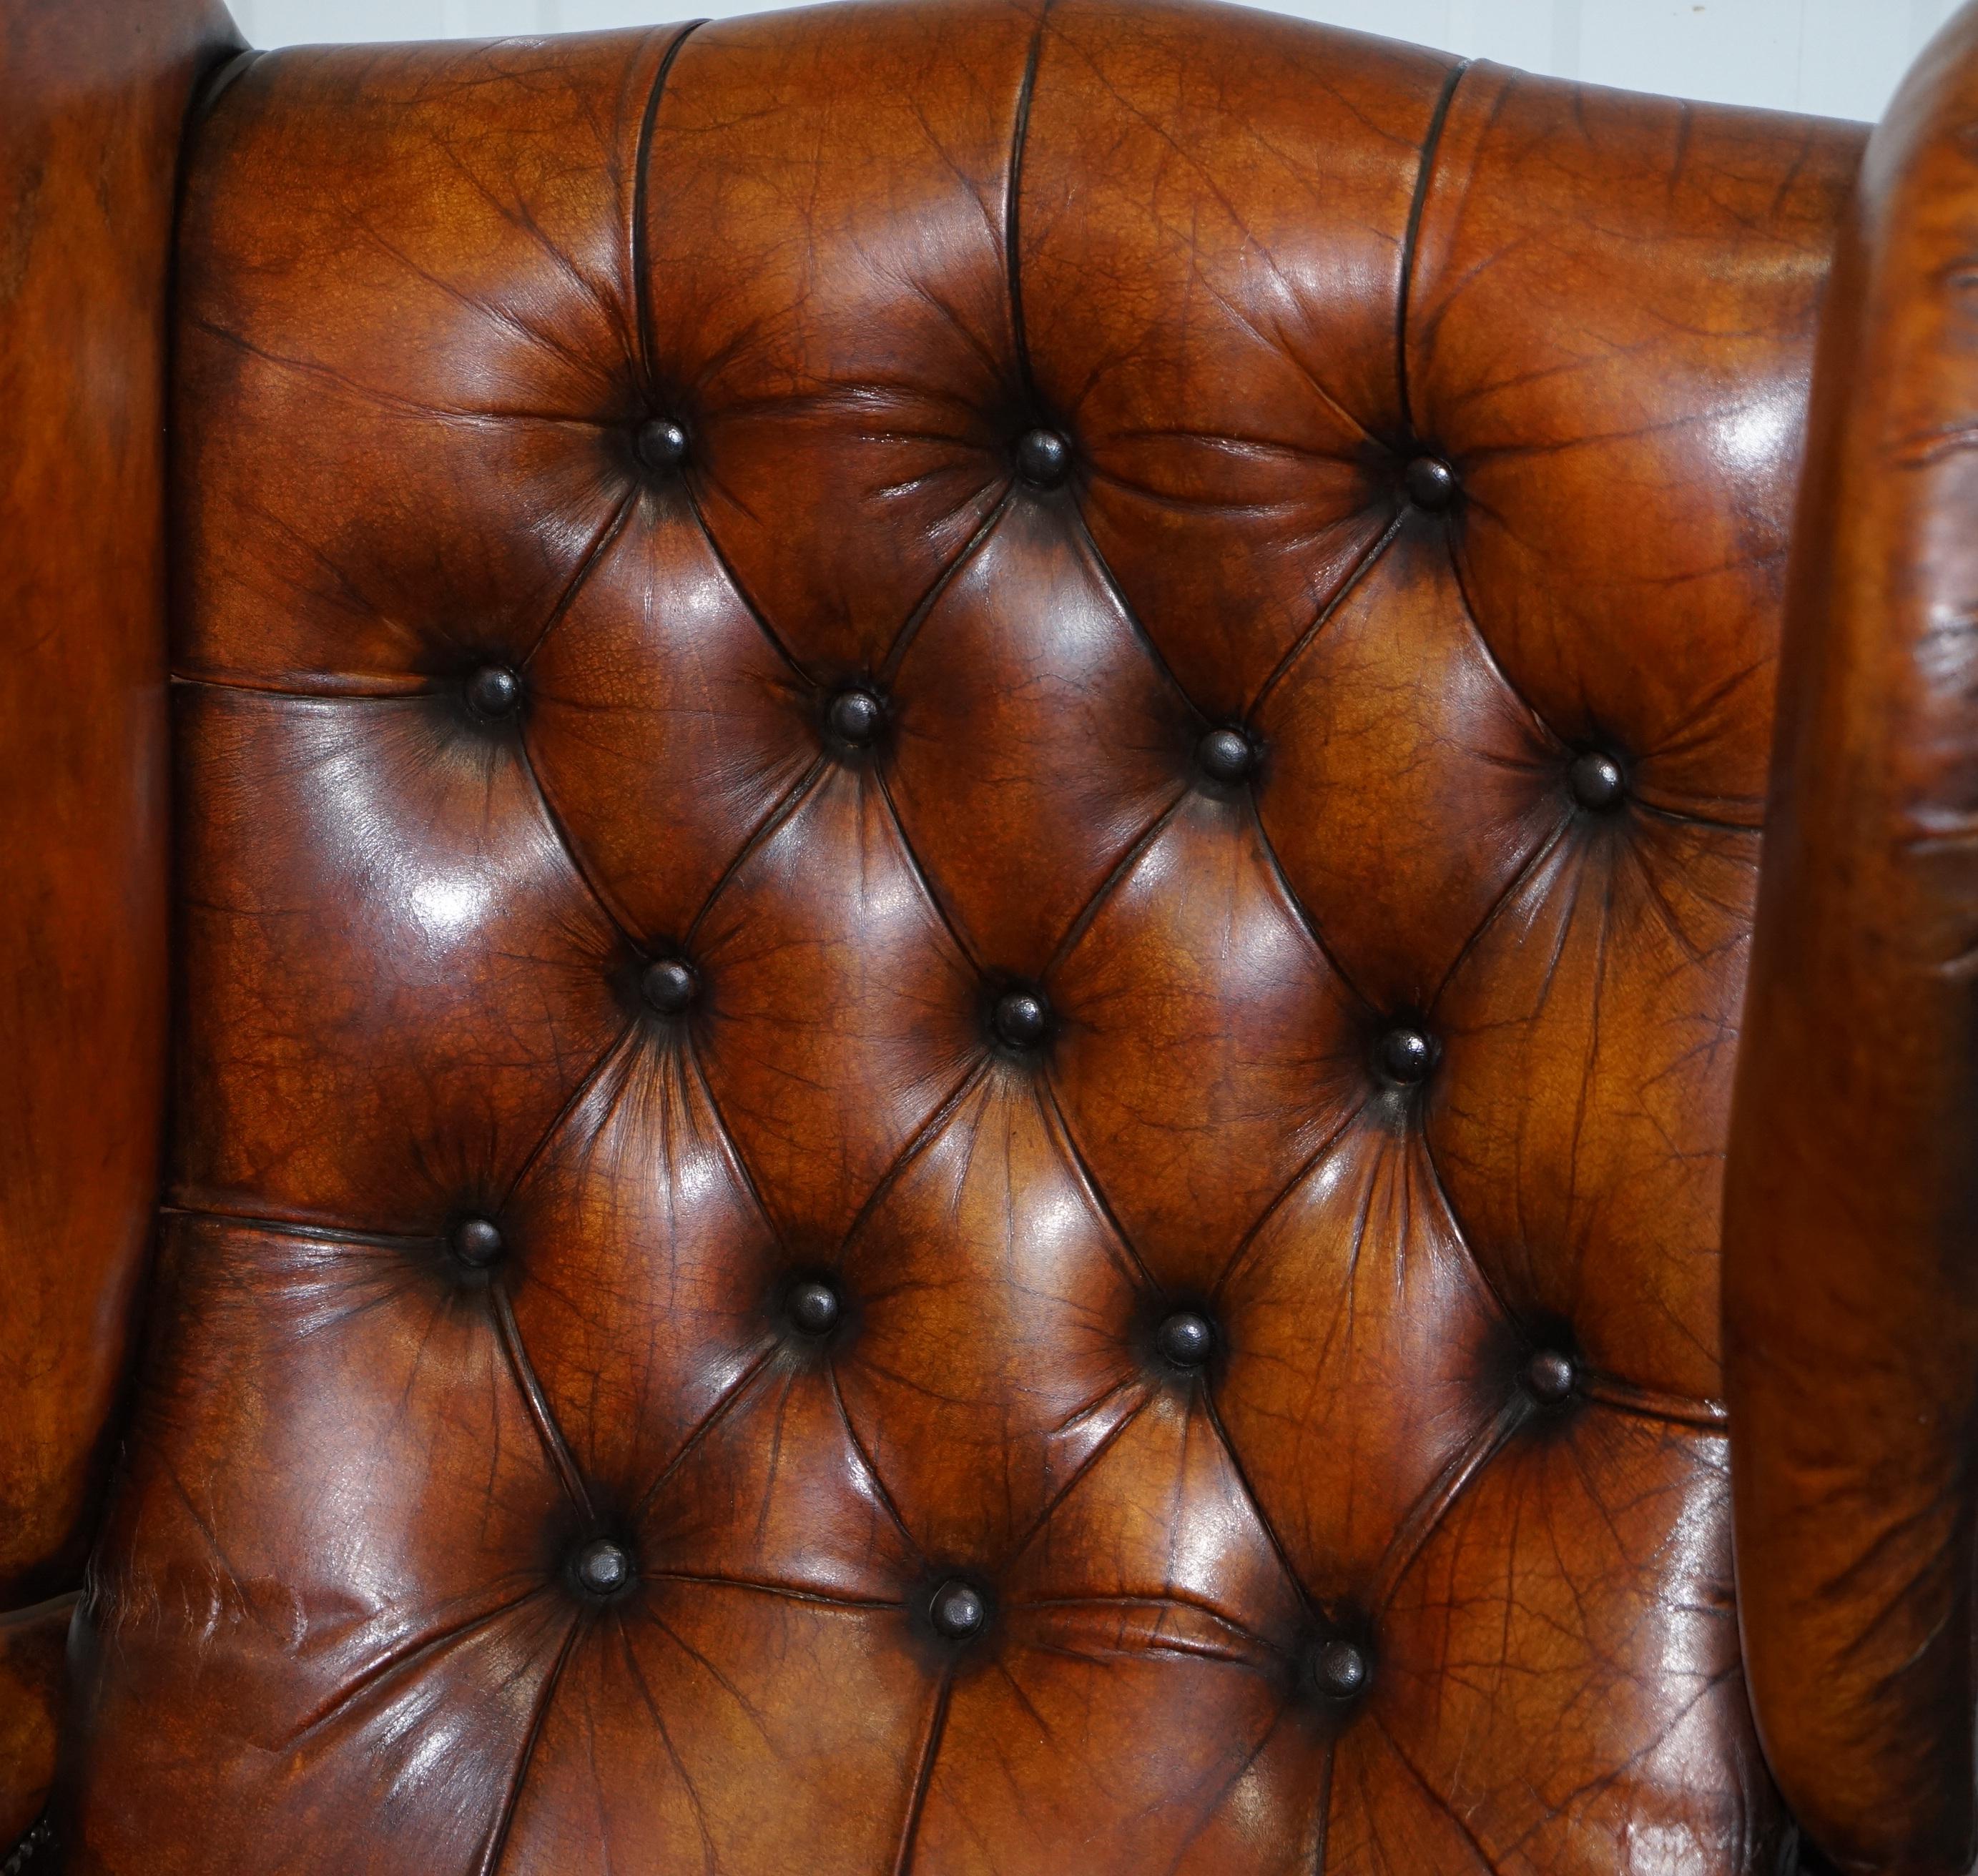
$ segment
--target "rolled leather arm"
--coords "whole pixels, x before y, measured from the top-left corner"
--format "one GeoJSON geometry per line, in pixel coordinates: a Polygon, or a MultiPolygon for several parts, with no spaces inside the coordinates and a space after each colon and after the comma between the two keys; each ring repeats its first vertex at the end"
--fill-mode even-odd
{"type": "Polygon", "coordinates": [[[1923,54],[1871,142],[1824,310],[1781,676],[1779,739],[1728,1174],[1725,1293],[1739,1602],[1751,1692],[1771,1765],[1808,1835],[1841,1868],[1919,1875],[1970,1870],[1974,1856],[1974,1527],[1978,1525],[1978,7],[1966,7],[1923,54]]]}
{"type": "Polygon", "coordinates": [[[224,11],[204,0],[0,0],[0,1858],[41,1805],[51,1768],[65,1597],[81,1575],[113,1435],[135,1293],[157,1201],[167,1032],[164,352],[174,178],[188,98],[203,68],[237,43],[224,11]]]}

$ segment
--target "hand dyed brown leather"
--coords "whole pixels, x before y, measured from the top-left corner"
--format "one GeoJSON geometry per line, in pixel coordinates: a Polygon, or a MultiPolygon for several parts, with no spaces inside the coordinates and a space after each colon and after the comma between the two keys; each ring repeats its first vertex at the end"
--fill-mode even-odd
{"type": "Polygon", "coordinates": [[[1741,1648],[1719,1297],[1720,1200],[1767,791],[1787,553],[1821,297],[1863,140],[1854,127],[1578,88],[1259,14],[1141,0],[951,0],[540,41],[289,51],[233,65],[203,109],[186,163],[171,327],[177,900],[172,1158],[146,1362],[70,1651],[74,1684],[57,1819],[72,1871],[755,1876],[757,1872],[1774,1872],[1797,1835],[1759,1751],[1741,1648]]]}
{"type": "Polygon", "coordinates": [[[0,1287],[6,1326],[0,1343],[0,1862],[41,1811],[53,1772],[68,1613],[90,1547],[127,1367],[134,1303],[153,1230],[163,1152],[167,1046],[167,809],[163,419],[171,197],[187,100],[200,68],[231,38],[224,12],[207,0],[145,0],[144,9],[0,1],[0,1287]]]}
{"type": "Polygon", "coordinates": [[[1727,1206],[1727,1313],[1744,1634],[1767,1748],[1788,1797],[1844,1868],[1947,1874],[1971,1869],[1978,1842],[1973,1800],[1974,1598],[1978,1586],[1978,705],[1970,633],[1978,609],[1977,329],[1973,294],[1978,250],[1978,9],[1967,9],[1925,53],[1874,137],[1844,234],[1821,348],[1813,463],[1796,542],[1771,845],[1727,1206]]]}

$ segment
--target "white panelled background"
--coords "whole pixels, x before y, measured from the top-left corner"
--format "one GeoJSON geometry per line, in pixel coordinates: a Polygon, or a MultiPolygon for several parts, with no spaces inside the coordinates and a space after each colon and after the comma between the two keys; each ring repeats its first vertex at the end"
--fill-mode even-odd
{"type": "MultiPolygon", "coordinates": [[[[1871,119],[1878,117],[1903,70],[1959,0],[1282,0],[1277,9],[1589,81],[1715,100],[1871,119]]],[[[577,30],[759,11],[761,0],[230,0],[233,12],[251,41],[263,47],[316,41],[501,35],[577,30]]]]}

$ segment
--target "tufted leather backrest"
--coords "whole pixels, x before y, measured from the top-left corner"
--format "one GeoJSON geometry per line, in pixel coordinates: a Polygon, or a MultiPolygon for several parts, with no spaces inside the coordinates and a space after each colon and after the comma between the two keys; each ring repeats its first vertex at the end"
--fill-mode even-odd
{"type": "Polygon", "coordinates": [[[184,209],[176,361],[180,1039],[158,1337],[83,1624],[74,1833],[83,1871],[1725,1871],[1765,1867],[1787,1828],[1753,1742],[1732,1593],[1718,1315],[1718,1184],[1762,814],[1784,553],[1817,299],[1860,139],[1851,128],[1596,92],[1258,15],[1144,0],[952,0],[539,42],[285,51],[235,69],[197,137],[184,209]]]}

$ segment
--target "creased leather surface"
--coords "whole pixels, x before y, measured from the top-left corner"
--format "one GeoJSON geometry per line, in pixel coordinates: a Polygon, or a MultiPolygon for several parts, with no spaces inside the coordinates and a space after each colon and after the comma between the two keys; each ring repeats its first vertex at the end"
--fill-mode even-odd
{"type": "Polygon", "coordinates": [[[1859,140],[1851,130],[1581,91],[1286,21],[1192,6],[958,0],[540,43],[283,52],[243,76],[208,127],[187,211],[178,373],[183,1047],[164,1325],[88,1615],[78,1867],[88,1871],[1727,1871],[1765,1867],[1782,1839],[1739,1673],[1716,1323],[1717,1186],[1750,917],[1782,554],[1816,299],[1859,140]],[[604,1537],[631,1559],[629,1588],[580,1594],[569,1560],[604,1537]],[[967,1640],[940,1632],[938,1585],[962,1579],[987,1613],[967,1640]],[[465,1219],[493,1220],[504,1254],[470,1269],[448,1249],[465,1219]],[[1177,1312],[1208,1323],[1206,1362],[1168,1358],[1177,1312]],[[684,431],[676,466],[641,464],[648,418],[684,431]],[[1572,778],[1607,757],[1626,787],[1599,808],[1572,778]],[[655,1009],[641,989],[682,959],[684,1008],[655,1009]],[[477,708],[492,667],[519,675],[513,711],[477,708]],[[822,1336],[792,1316],[820,1283],[839,1312],[822,1336]]]}
{"type": "Polygon", "coordinates": [[[1737,1428],[1737,1541],[1743,1630],[1761,1732],[1781,1785],[1813,1837],[1841,1870],[1966,1876],[1978,1854],[1973,1747],[1978,1746],[1978,1144],[1973,1130],[1978,930],[1978,701],[1970,629],[1978,596],[1971,517],[1978,496],[1978,332],[1971,289],[1978,244],[1978,10],[1965,7],[1921,57],[1871,142],[1842,238],[1823,325],[1813,409],[1816,451],[1795,535],[1771,846],[1726,1195],[1726,1320],[1737,1428]]]}
{"type": "Polygon", "coordinates": [[[0,1864],[38,1814],[48,1788],[64,1701],[63,1633],[99,1522],[129,1386],[165,1146],[168,810],[164,407],[173,202],[187,98],[233,36],[217,0],[101,0],[77,7],[0,0],[0,1288],[8,1329],[0,1348],[0,1864]]]}
{"type": "Polygon", "coordinates": [[[223,9],[207,0],[157,0],[73,10],[0,0],[0,391],[8,438],[0,464],[0,620],[6,656],[0,692],[0,860],[8,884],[0,905],[0,1280],[11,1322],[0,1367],[0,1609],[21,1609],[75,1587],[94,1537],[133,1343],[131,1324],[150,1240],[164,1144],[167,806],[164,401],[173,193],[187,96],[232,37],[223,9]]]}

